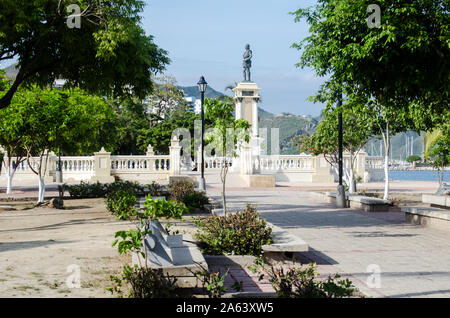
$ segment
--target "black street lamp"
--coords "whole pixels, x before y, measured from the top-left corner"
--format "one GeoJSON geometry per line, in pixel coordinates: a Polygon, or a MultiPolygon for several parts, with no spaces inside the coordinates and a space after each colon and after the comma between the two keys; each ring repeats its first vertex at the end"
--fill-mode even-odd
{"type": "Polygon", "coordinates": [[[202,75],[197,85],[199,90],[201,94],[201,181],[199,186],[201,190],[206,190],[206,185],[204,175],[204,106],[203,108],[204,100],[204,95],[206,90],[207,84],[207,83],[202,75]]]}
{"type": "Polygon", "coordinates": [[[342,104],[342,94],[340,94],[338,100],[338,105],[337,103],[338,111],[338,137],[339,151],[338,155],[339,173],[339,184],[337,190],[336,201],[337,207],[341,208],[345,208],[346,206],[345,189],[342,182],[343,176],[343,133],[342,112],[341,108],[342,104]]]}
{"type": "Polygon", "coordinates": [[[61,153],[60,148],[58,148],[58,160],[56,170],[56,183],[63,183],[62,170],[61,153]]]}

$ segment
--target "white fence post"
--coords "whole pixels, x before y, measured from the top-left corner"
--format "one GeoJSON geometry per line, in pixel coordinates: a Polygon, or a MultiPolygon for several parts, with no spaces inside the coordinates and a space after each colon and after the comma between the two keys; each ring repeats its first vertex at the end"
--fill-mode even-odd
{"type": "Polygon", "coordinates": [[[100,151],[94,153],[95,157],[95,173],[91,180],[95,182],[97,181],[101,183],[110,183],[115,181],[115,179],[111,174],[111,153],[105,151],[104,147],[102,147],[100,151]]]}
{"type": "Polygon", "coordinates": [[[169,147],[170,155],[170,175],[180,175],[181,156],[180,154],[181,148],[180,143],[177,136],[173,136],[175,137],[171,140],[171,146],[169,147]]]}

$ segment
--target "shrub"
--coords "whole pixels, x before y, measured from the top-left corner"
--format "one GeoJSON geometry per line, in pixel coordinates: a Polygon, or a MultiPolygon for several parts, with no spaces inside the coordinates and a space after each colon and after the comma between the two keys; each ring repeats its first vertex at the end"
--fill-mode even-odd
{"type": "Polygon", "coordinates": [[[193,192],[194,192],[194,186],[191,182],[183,181],[178,181],[169,185],[169,196],[170,200],[174,200],[180,202],[182,202],[183,196],[188,193],[193,192]]]}
{"type": "Polygon", "coordinates": [[[152,196],[162,196],[163,194],[163,186],[159,184],[154,181],[152,183],[147,185],[146,187],[148,191],[148,195],[149,194],[152,196]]]}
{"type": "Polygon", "coordinates": [[[193,209],[199,209],[203,210],[205,209],[205,205],[209,204],[209,199],[206,195],[205,192],[199,191],[193,191],[187,193],[182,197],[182,201],[189,209],[192,212],[193,209]]]}
{"type": "Polygon", "coordinates": [[[189,212],[188,208],[182,203],[175,201],[157,200],[153,200],[151,196],[147,195],[144,204],[144,213],[152,219],[157,219],[161,217],[165,217],[167,219],[182,219],[183,213],[189,212]]]}
{"type": "Polygon", "coordinates": [[[155,269],[144,267],[139,268],[137,265],[133,267],[126,265],[124,267],[122,277],[111,275],[110,278],[113,282],[113,286],[106,289],[113,294],[116,293],[122,296],[121,288],[124,282],[130,285],[129,293],[126,296],[130,298],[173,298],[178,296],[177,293],[176,278],[164,273],[162,269],[155,269]]]}
{"type": "Polygon", "coordinates": [[[139,196],[143,196],[145,193],[145,186],[140,185],[138,182],[124,181],[116,181],[116,182],[108,184],[105,185],[105,194],[115,192],[121,190],[129,193],[137,197],[139,196]]]}
{"type": "Polygon", "coordinates": [[[244,211],[231,214],[231,213],[224,216],[212,216],[202,220],[198,219],[194,222],[199,228],[199,232],[195,233],[195,238],[207,244],[203,251],[206,254],[218,255],[222,254],[251,255],[259,256],[262,252],[262,245],[271,244],[271,234],[272,230],[267,224],[265,220],[261,218],[254,207],[248,205],[244,211]]]}
{"type": "Polygon", "coordinates": [[[122,190],[118,190],[113,192],[107,193],[105,201],[106,207],[109,212],[118,217],[118,219],[128,219],[132,215],[135,210],[134,206],[135,206],[137,201],[135,196],[127,191],[122,190]]]}
{"type": "Polygon", "coordinates": [[[79,185],[69,185],[65,184],[61,187],[64,191],[68,191],[71,198],[79,199],[84,198],[97,198],[106,197],[107,194],[121,190],[128,192],[136,197],[145,195],[145,189],[148,188],[149,192],[153,195],[161,195],[162,191],[162,186],[154,182],[146,186],[141,185],[137,182],[125,181],[116,181],[112,183],[107,184],[103,184],[99,182],[93,183],[89,183],[81,181],[79,185]]]}
{"type": "Polygon", "coordinates": [[[316,264],[310,264],[306,269],[298,268],[291,268],[285,273],[282,267],[277,268],[271,267],[270,270],[262,269],[269,277],[269,281],[279,297],[288,298],[338,298],[349,297],[353,295],[354,289],[351,281],[347,280],[334,281],[340,277],[337,273],[334,277],[330,276],[329,275],[326,281],[317,280],[318,273],[316,269],[316,264]]]}

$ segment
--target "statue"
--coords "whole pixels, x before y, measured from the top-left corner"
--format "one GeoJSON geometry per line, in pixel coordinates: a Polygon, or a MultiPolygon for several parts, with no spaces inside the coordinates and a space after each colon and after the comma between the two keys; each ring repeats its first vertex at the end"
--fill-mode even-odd
{"type": "Polygon", "coordinates": [[[244,82],[250,82],[250,72],[251,64],[252,52],[250,49],[250,45],[248,44],[245,46],[246,50],[243,56],[243,68],[244,68],[243,72],[244,78],[244,82]]]}

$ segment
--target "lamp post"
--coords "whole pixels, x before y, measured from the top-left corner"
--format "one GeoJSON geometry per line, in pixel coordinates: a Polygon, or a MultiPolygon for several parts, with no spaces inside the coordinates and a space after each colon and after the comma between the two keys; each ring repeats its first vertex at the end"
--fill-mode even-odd
{"type": "Polygon", "coordinates": [[[63,183],[62,172],[61,154],[61,152],[59,148],[58,151],[58,160],[56,172],[56,183],[63,183]]]}
{"type": "Polygon", "coordinates": [[[336,202],[338,208],[345,208],[346,206],[345,189],[342,182],[343,176],[343,132],[342,113],[341,109],[342,103],[342,94],[340,94],[338,98],[338,104],[337,102],[338,112],[338,140],[339,150],[338,154],[339,174],[339,184],[337,189],[336,202]]]}
{"type": "Polygon", "coordinates": [[[197,85],[199,90],[201,94],[201,177],[200,184],[199,186],[201,190],[206,190],[206,185],[204,175],[204,106],[203,108],[204,100],[204,95],[206,90],[207,84],[207,83],[202,75],[197,85]]]}

